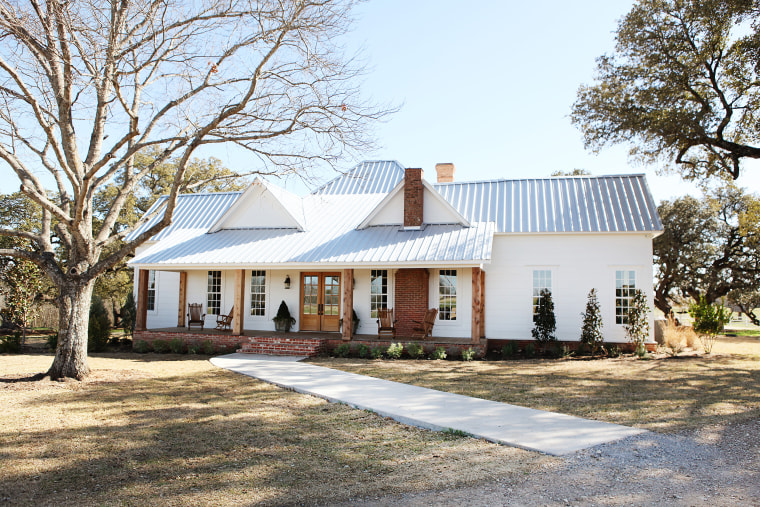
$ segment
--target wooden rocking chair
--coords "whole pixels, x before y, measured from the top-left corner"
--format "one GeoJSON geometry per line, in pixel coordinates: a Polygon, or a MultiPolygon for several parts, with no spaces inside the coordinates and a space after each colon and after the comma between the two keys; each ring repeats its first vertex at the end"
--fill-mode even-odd
{"type": "Polygon", "coordinates": [[[423,340],[430,336],[432,337],[432,330],[435,323],[438,310],[433,308],[426,311],[423,321],[412,321],[416,325],[413,328],[415,335],[420,334],[419,338],[423,339],[423,340]]]}
{"type": "Polygon", "coordinates": [[[217,315],[216,330],[227,331],[231,331],[231,324],[233,319],[234,305],[230,311],[228,315],[217,315]]]}
{"type": "Polygon", "coordinates": [[[378,337],[389,336],[395,339],[396,333],[395,323],[398,321],[393,319],[393,309],[378,309],[378,318],[377,322],[378,326],[378,337]]]}
{"type": "Polygon", "coordinates": [[[189,308],[187,316],[188,318],[187,326],[189,330],[192,325],[199,325],[203,331],[205,323],[205,315],[202,310],[203,304],[197,303],[189,303],[188,306],[189,308]]]}

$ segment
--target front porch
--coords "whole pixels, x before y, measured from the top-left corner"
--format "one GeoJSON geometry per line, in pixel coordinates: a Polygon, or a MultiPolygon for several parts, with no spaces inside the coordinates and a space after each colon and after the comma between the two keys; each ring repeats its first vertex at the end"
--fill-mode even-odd
{"type": "Polygon", "coordinates": [[[273,355],[293,355],[310,357],[329,352],[344,343],[350,343],[353,348],[363,344],[371,348],[380,346],[386,348],[393,342],[404,344],[414,342],[421,343],[428,352],[438,347],[443,347],[450,355],[471,347],[481,355],[487,350],[487,340],[483,339],[477,344],[473,344],[469,337],[463,338],[432,337],[425,340],[399,336],[391,340],[368,334],[358,334],[353,336],[350,342],[344,341],[341,333],[297,332],[285,332],[245,330],[241,333],[208,329],[190,329],[182,327],[170,327],[145,330],[135,330],[134,341],[144,341],[150,344],[157,340],[167,341],[179,338],[187,345],[199,346],[205,341],[210,341],[218,351],[273,355]]]}

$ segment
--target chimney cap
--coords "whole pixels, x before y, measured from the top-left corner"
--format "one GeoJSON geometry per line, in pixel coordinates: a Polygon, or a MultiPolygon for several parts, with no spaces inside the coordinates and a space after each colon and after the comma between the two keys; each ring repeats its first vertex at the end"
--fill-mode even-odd
{"type": "Polygon", "coordinates": [[[437,174],[437,183],[450,183],[454,181],[455,165],[452,163],[448,162],[446,163],[437,163],[435,167],[437,174]]]}

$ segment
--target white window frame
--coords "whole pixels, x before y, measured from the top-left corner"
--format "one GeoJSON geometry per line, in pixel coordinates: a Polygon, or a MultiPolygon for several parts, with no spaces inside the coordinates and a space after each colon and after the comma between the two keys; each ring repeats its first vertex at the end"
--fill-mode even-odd
{"type": "Polygon", "coordinates": [[[253,319],[265,319],[267,315],[269,298],[269,280],[270,276],[268,270],[250,270],[250,278],[248,286],[249,288],[249,305],[248,316],[253,319]],[[253,287],[253,279],[255,273],[263,273],[264,279],[264,284],[261,292],[257,292],[256,294],[262,294],[264,299],[263,313],[259,315],[253,313],[254,308],[253,307],[254,296],[253,287]]]}
{"type": "Polygon", "coordinates": [[[461,321],[457,319],[457,314],[456,309],[458,305],[459,296],[462,291],[460,286],[461,284],[462,274],[460,269],[456,268],[441,268],[437,270],[436,291],[435,296],[437,300],[436,307],[438,308],[437,321],[443,324],[457,324],[461,321]],[[454,308],[454,318],[444,319],[442,317],[444,313],[441,310],[441,296],[446,294],[441,294],[442,284],[441,286],[442,272],[445,271],[453,271],[456,278],[456,282],[454,286],[454,292],[453,294],[455,303],[454,308]]]}
{"type": "Polygon", "coordinates": [[[531,274],[531,319],[535,324],[538,306],[540,303],[540,293],[542,289],[548,289],[554,299],[555,292],[554,285],[554,271],[550,268],[541,267],[532,269],[531,274]],[[548,278],[545,276],[548,272],[548,278]],[[537,281],[540,282],[537,286],[537,281]]]}
{"type": "Polygon", "coordinates": [[[627,268],[615,268],[614,273],[613,312],[615,325],[623,326],[627,324],[627,313],[625,309],[630,309],[630,304],[633,297],[633,293],[638,287],[636,281],[637,277],[637,273],[635,269],[627,268]],[[618,280],[621,280],[623,283],[630,282],[630,275],[633,274],[633,284],[626,287],[618,288],[618,280]],[[618,315],[618,298],[622,301],[627,301],[628,305],[621,305],[622,313],[618,315]],[[621,296],[618,296],[618,290],[621,290],[621,296]],[[624,296],[622,291],[628,291],[624,296]],[[622,273],[622,277],[618,276],[622,273]],[[620,321],[617,320],[620,316],[620,321]]]}
{"type": "Polygon", "coordinates": [[[148,283],[146,303],[146,311],[153,313],[157,313],[158,309],[158,302],[157,298],[158,292],[158,275],[156,270],[148,270],[148,283]],[[153,294],[153,308],[150,308],[149,304],[151,291],[153,294]],[[151,276],[152,278],[152,288],[151,285],[151,276]]]}
{"type": "Polygon", "coordinates": [[[207,283],[206,312],[207,315],[220,315],[223,303],[223,281],[224,275],[221,270],[208,270],[206,279],[207,283]],[[211,281],[212,273],[219,273],[219,288],[218,292],[211,292],[211,281]],[[212,308],[211,303],[211,294],[218,294],[218,308],[212,308]]]}
{"type": "Polygon", "coordinates": [[[383,308],[389,308],[391,277],[391,270],[387,269],[370,269],[370,306],[369,311],[371,319],[377,319],[378,317],[377,310],[383,308]],[[384,288],[384,292],[377,294],[373,292],[373,277],[377,271],[381,274],[377,276],[382,276],[383,271],[385,274],[385,285],[381,284],[381,289],[384,288]],[[381,306],[377,306],[373,311],[373,306],[377,301],[372,299],[379,295],[381,306]]]}

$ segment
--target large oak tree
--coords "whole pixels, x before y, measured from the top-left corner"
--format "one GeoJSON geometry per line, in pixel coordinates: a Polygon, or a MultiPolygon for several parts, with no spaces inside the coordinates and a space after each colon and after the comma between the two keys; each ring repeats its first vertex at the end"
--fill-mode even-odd
{"type": "Polygon", "coordinates": [[[583,131],[586,146],[597,151],[609,144],[631,144],[631,154],[649,163],[656,159],[673,163],[686,178],[701,179],[716,174],[737,179],[744,168],[743,159],[760,159],[760,34],[759,9],[757,0],[639,0],[618,25],[614,52],[598,58],[595,84],[580,86],[571,116],[572,122],[583,131]]]}
{"type": "Polygon", "coordinates": [[[302,171],[316,160],[332,161],[347,152],[367,147],[367,125],[388,112],[363,101],[357,89],[361,66],[341,50],[342,37],[349,24],[353,0],[28,0],[0,0],[0,157],[6,177],[16,176],[22,192],[43,208],[40,231],[0,228],[0,235],[25,239],[28,248],[0,248],[0,254],[30,260],[39,266],[58,287],[60,317],[58,346],[49,376],[82,378],[89,372],[86,359],[89,302],[96,278],[170,223],[191,157],[203,146],[231,143],[243,148],[268,171],[302,171]],[[138,237],[124,241],[131,228],[115,229],[126,200],[153,168],[171,159],[177,162],[163,218],[138,237]],[[115,182],[118,186],[106,213],[97,220],[94,199],[98,191],[115,182]],[[146,168],[135,165],[135,155],[152,149],[158,156],[146,168]]]}

